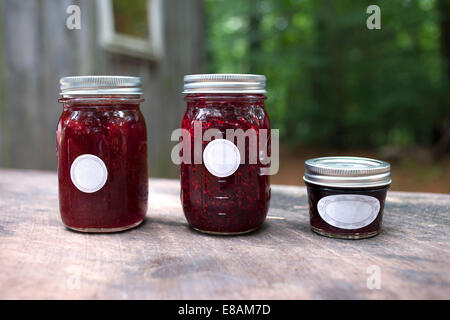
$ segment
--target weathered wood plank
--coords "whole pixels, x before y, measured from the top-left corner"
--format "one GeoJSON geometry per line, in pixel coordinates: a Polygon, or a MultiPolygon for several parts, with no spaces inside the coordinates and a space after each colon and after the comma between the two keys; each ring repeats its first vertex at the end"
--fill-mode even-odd
{"type": "Polygon", "coordinates": [[[3,108],[7,108],[6,119],[9,129],[7,139],[8,152],[13,163],[20,167],[24,166],[28,163],[38,162],[41,142],[39,138],[42,132],[39,126],[40,110],[39,98],[41,92],[39,88],[41,71],[40,66],[41,54],[39,42],[40,18],[40,4],[36,1],[18,1],[4,0],[3,6],[4,14],[4,47],[7,65],[6,78],[7,102],[3,108]]]}
{"type": "MultiPolygon", "coordinates": [[[[7,132],[6,111],[7,113],[6,104],[6,70],[4,50],[0,46],[0,167],[4,167],[8,162],[6,151],[7,149],[5,135],[7,132]]],[[[4,18],[3,1],[0,1],[0,44],[4,42],[4,23],[2,23],[4,18]]]]}
{"type": "Polygon", "coordinates": [[[150,205],[146,223],[137,229],[118,234],[100,235],[74,233],[64,228],[59,219],[57,192],[57,178],[54,173],[0,170],[0,288],[0,298],[32,298],[179,299],[280,299],[382,299],[413,299],[450,299],[450,248],[449,235],[450,195],[389,192],[385,211],[384,232],[375,238],[357,241],[329,239],[314,234],[310,231],[306,193],[304,188],[275,186],[268,221],[260,231],[245,236],[231,237],[206,236],[193,231],[187,227],[179,202],[179,183],[175,180],[150,180],[150,205]],[[381,290],[367,289],[368,270],[369,266],[377,266],[381,272],[381,290]]]}

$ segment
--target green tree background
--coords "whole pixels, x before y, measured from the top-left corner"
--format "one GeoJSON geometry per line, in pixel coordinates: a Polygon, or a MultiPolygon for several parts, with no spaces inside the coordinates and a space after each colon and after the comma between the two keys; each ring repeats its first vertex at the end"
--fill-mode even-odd
{"type": "MultiPolygon", "coordinates": [[[[295,0],[259,0],[247,1],[225,0],[206,0],[209,72],[230,73],[254,73],[265,74],[268,79],[268,97],[267,106],[273,128],[279,128],[283,141],[289,146],[304,145],[334,146],[339,148],[374,147],[390,145],[405,147],[422,145],[438,147],[449,133],[449,108],[450,5],[449,0],[391,0],[377,1],[325,0],[317,1],[295,0]],[[381,9],[381,30],[367,30],[367,6],[377,4],[381,9]]],[[[448,141],[444,146],[444,153],[448,148],[448,141]]]]}

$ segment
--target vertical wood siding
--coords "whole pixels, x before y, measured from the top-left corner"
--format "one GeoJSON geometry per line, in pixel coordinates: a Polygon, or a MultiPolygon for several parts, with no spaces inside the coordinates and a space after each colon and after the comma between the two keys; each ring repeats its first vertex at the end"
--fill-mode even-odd
{"type": "Polygon", "coordinates": [[[146,102],[141,106],[148,125],[150,174],[154,176],[177,176],[178,168],[170,162],[170,152],[173,144],[170,140],[171,131],[179,126],[184,108],[183,96],[181,95],[183,74],[202,72],[204,57],[204,15],[202,0],[179,1],[163,0],[164,42],[165,49],[163,58],[158,61],[143,60],[123,55],[107,52],[99,45],[98,38],[96,1],[88,0],[73,1],[65,0],[0,0],[0,167],[6,167],[56,170],[55,141],[55,130],[57,121],[61,112],[61,105],[57,102],[59,95],[59,79],[64,76],[73,75],[132,75],[142,77],[146,102]],[[67,30],[66,25],[66,8],[72,4],[77,4],[81,7],[82,23],[81,30],[67,30]]]}

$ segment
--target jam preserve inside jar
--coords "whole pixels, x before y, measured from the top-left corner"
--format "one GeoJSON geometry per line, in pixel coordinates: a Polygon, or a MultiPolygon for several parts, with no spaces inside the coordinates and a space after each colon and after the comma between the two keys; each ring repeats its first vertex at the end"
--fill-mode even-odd
{"type": "Polygon", "coordinates": [[[367,158],[349,157],[326,157],[307,160],[305,164],[305,171],[304,180],[307,188],[310,213],[311,228],[314,232],[329,237],[349,239],[359,239],[372,237],[380,233],[381,229],[383,212],[387,191],[391,182],[390,173],[390,165],[386,162],[367,158]]]}
{"type": "Polygon", "coordinates": [[[265,76],[256,75],[209,74],[211,75],[191,75],[185,77],[185,88],[187,107],[180,127],[189,133],[189,143],[191,147],[190,161],[186,162],[185,148],[182,150],[181,173],[181,201],[185,215],[190,226],[198,231],[215,234],[224,234],[228,235],[246,233],[258,229],[264,222],[269,208],[270,194],[269,176],[262,174],[261,168],[266,168],[268,164],[262,164],[258,156],[256,163],[249,160],[254,149],[249,147],[251,143],[258,143],[264,128],[268,138],[266,154],[270,155],[270,130],[269,119],[264,107],[265,95],[265,76]],[[241,151],[237,147],[237,140],[226,139],[226,133],[228,129],[240,130],[244,132],[254,131],[257,140],[246,139],[241,151]],[[195,127],[201,128],[202,135],[209,129],[214,129],[222,134],[222,138],[214,136],[210,139],[200,138],[200,148],[195,148],[195,127]],[[201,159],[200,164],[196,159],[201,159]]]}
{"type": "Polygon", "coordinates": [[[101,76],[90,76],[86,77],[68,77],[61,79],[62,97],[59,101],[63,104],[63,111],[57,126],[56,140],[58,163],[60,217],[67,228],[82,232],[114,232],[129,229],[140,224],[145,217],[147,209],[148,190],[147,138],[145,121],[139,107],[142,100],[141,79],[133,77],[101,76]]]}

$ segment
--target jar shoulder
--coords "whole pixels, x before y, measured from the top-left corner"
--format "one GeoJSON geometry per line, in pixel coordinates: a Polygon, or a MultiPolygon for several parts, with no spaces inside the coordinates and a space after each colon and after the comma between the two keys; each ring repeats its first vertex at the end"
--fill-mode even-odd
{"type": "Polygon", "coordinates": [[[118,109],[120,108],[64,108],[57,125],[57,136],[61,137],[65,135],[76,134],[102,134],[106,135],[117,132],[117,134],[126,135],[137,133],[141,135],[146,135],[146,125],[144,117],[138,108],[118,109]]]}
{"type": "Polygon", "coordinates": [[[206,105],[190,104],[188,103],[182,122],[182,128],[188,128],[193,126],[194,122],[202,122],[203,126],[224,127],[252,127],[269,129],[269,118],[264,106],[263,102],[259,103],[242,103],[238,104],[234,103],[209,103],[206,105]]]}

